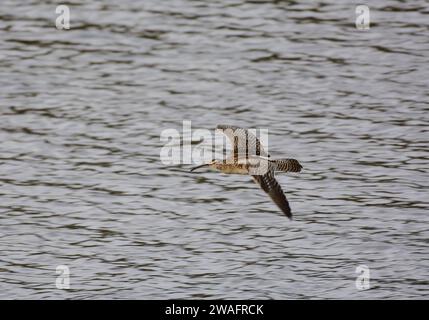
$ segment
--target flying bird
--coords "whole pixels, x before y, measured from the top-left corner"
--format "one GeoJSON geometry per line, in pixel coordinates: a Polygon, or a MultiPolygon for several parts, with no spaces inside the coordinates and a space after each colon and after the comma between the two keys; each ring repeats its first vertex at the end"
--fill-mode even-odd
{"type": "Polygon", "coordinates": [[[240,174],[251,175],[253,179],[270,197],[273,201],[289,219],[292,219],[292,213],[287,199],[281,187],[275,178],[274,172],[300,172],[302,168],[301,164],[295,159],[279,159],[275,160],[264,150],[260,141],[257,137],[247,130],[239,127],[227,125],[218,125],[217,130],[221,131],[230,141],[233,148],[232,152],[226,159],[220,160],[215,159],[208,163],[192,168],[191,172],[199,168],[205,167],[209,167],[228,174],[240,174]]]}

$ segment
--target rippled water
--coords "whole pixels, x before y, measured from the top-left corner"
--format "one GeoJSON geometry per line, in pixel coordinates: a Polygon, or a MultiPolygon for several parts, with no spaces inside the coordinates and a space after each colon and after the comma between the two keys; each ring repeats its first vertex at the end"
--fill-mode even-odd
{"type": "Polygon", "coordinates": [[[355,4],[332,0],[320,2],[223,0],[214,2],[182,0],[160,1],[70,1],[71,30],[56,30],[55,1],[2,1],[0,15],[0,252],[0,298],[146,298],[272,298],[276,299],[329,298],[365,299],[370,298],[429,298],[428,140],[429,10],[426,1],[382,1],[370,2],[372,29],[359,32],[355,27],[355,4]],[[270,152],[275,157],[296,157],[306,169],[300,174],[282,174],[277,177],[288,196],[295,218],[290,222],[249,177],[208,172],[189,174],[189,165],[164,165],[159,159],[161,130],[171,128],[181,130],[183,120],[191,120],[193,129],[212,129],[219,123],[269,129],[270,152]],[[369,266],[371,290],[360,291],[355,288],[356,269],[360,264],[369,266]],[[56,289],[56,266],[65,264],[70,270],[70,290],[56,289]]]}

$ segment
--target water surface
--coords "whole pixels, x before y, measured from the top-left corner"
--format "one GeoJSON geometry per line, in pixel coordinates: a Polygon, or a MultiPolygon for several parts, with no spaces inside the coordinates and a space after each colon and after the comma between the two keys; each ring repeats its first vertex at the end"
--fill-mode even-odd
{"type": "Polygon", "coordinates": [[[2,1],[0,18],[0,298],[43,299],[168,299],[172,298],[365,299],[429,298],[428,164],[428,104],[429,12],[426,1],[401,2],[385,0],[370,4],[372,25],[368,32],[355,29],[355,5],[347,1],[315,1],[309,2],[224,0],[215,2],[182,0],[160,1],[70,1],[71,30],[56,30],[55,1],[2,1]],[[190,174],[188,165],[164,165],[160,160],[160,135],[163,129],[182,129],[182,120],[191,120],[194,129],[213,129],[218,124],[234,124],[249,128],[269,128],[269,152],[278,158],[291,157],[299,159],[305,169],[301,174],[284,174],[277,176],[289,199],[295,218],[290,222],[249,177],[209,172],[190,174]],[[371,290],[360,291],[355,288],[356,266],[366,265],[370,268],[371,290]],[[57,265],[68,265],[71,274],[69,291],[55,288],[57,265]]]}

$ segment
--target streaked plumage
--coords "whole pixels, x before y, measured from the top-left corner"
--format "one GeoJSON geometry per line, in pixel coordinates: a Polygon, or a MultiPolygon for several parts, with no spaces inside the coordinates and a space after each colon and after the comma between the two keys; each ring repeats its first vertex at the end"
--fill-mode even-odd
{"type": "Polygon", "coordinates": [[[224,160],[214,160],[209,163],[195,167],[190,171],[206,166],[216,169],[224,173],[233,174],[242,174],[251,175],[256,183],[264,190],[287,217],[291,219],[292,215],[290,207],[285,195],[281,187],[274,176],[275,171],[288,172],[300,172],[302,167],[298,161],[294,159],[283,159],[273,160],[269,158],[270,156],[263,148],[258,138],[245,129],[234,126],[224,125],[218,125],[217,129],[222,131],[230,140],[233,149],[231,155],[224,160]]]}
{"type": "Polygon", "coordinates": [[[233,155],[237,157],[237,155],[246,155],[250,151],[255,151],[254,155],[258,155],[266,157],[271,157],[265,151],[262,146],[259,139],[254,135],[247,130],[236,126],[224,125],[218,125],[217,129],[227,136],[231,143],[233,148],[233,155]]]}

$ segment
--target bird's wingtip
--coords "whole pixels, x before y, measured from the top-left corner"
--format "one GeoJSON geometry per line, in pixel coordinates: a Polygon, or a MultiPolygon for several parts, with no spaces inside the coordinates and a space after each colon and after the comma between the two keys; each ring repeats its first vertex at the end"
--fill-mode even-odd
{"type": "Polygon", "coordinates": [[[288,212],[284,211],[283,212],[287,218],[291,221],[293,220],[293,216],[291,211],[286,211],[288,212]]]}

